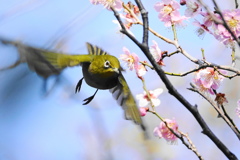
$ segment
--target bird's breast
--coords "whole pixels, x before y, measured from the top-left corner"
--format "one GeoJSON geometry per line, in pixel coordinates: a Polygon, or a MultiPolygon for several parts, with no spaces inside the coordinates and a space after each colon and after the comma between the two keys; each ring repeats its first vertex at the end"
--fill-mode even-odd
{"type": "Polygon", "coordinates": [[[94,74],[90,72],[89,71],[89,67],[90,63],[83,63],[82,66],[82,70],[84,78],[87,84],[92,87],[99,89],[110,89],[114,87],[119,83],[118,79],[118,75],[116,73],[112,72],[107,72],[98,74],[94,74]]]}

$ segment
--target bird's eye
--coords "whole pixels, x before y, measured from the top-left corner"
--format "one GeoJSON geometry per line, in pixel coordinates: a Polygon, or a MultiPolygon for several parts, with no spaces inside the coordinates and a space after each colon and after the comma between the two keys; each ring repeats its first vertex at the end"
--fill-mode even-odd
{"type": "Polygon", "coordinates": [[[105,61],[104,66],[105,68],[109,68],[110,66],[110,62],[109,61],[105,61]]]}

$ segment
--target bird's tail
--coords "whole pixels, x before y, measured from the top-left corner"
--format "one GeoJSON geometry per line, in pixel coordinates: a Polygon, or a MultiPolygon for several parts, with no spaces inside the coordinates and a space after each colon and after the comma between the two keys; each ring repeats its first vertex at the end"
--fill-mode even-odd
{"type": "Polygon", "coordinates": [[[21,63],[27,63],[30,69],[35,72],[39,75],[45,78],[46,78],[52,75],[56,75],[60,74],[63,68],[65,68],[64,65],[60,64],[59,66],[59,57],[63,57],[63,54],[59,53],[56,53],[41,49],[33,47],[31,47],[22,43],[19,41],[12,41],[2,37],[0,37],[0,41],[2,44],[11,45],[15,46],[17,49],[19,54],[20,60],[21,58],[21,63]]]}

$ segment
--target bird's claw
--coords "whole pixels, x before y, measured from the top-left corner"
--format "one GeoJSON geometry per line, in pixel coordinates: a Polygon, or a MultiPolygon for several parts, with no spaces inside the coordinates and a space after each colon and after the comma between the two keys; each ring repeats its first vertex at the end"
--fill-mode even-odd
{"type": "Polygon", "coordinates": [[[86,102],[82,104],[85,105],[86,105],[92,101],[95,95],[92,96],[87,98],[82,101],[86,102]]]}
{"type": "Polygon", "coordinates": [[[81,87],[82,83],[82,82],[84,78],[80,79],[76,86],[75,91],[75,93],[80,92],[81,87]]]}
{"type": "Polygon", "coordinates": [[[98,88],[93,95],[83,100],[84,101],[86,102],[84,103],[82,104],[85,105],[91,102],[95,96],[98,90],[98,88]]]}

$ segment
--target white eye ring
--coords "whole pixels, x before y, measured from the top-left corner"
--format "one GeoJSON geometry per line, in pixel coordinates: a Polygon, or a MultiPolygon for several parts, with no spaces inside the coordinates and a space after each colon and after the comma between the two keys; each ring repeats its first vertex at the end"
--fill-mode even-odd
{"type": "Polygon", "coordinates": [[[109,68],[110,66],[110,62],[109,61],[105,61],[104,66],[105,68],[109,68]]]}

